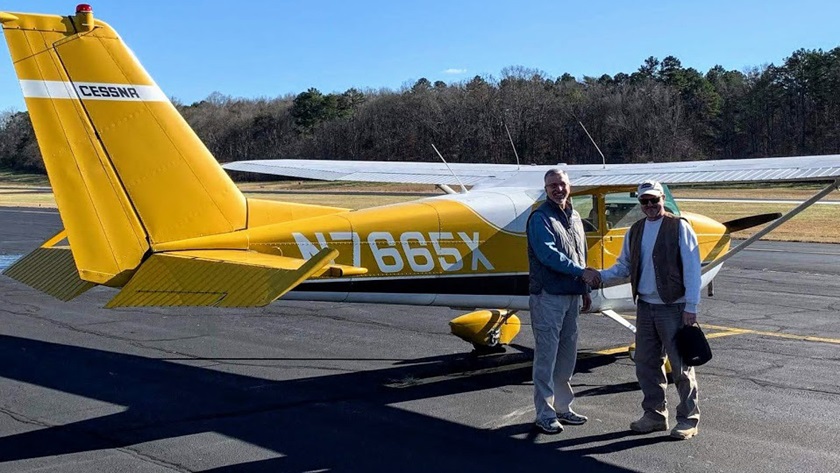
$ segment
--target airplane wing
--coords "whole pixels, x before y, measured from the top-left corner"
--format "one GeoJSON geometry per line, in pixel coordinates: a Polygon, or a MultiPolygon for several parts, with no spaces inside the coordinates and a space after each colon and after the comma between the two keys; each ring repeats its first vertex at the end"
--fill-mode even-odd
{"type": "Polygon", "coordinates": [[[366,182],[449,185],[456,185],[460,182],[471,186],[490,183],[498,183],[513,177],[517,172],[517,165],[494,164],[450,163],[451,172],[443,162],[407,162],[283,159],[273,160],[238,161],[222,165],[228,170],[329,181],[366,182]]]}
{"type": "Polygon", "coordinates": [[[699,184],[724,183],[825,181],[840,176],[840,155],[811,156],[646,163],[594,165],[533,165],[450,163],[451,172],[444,163],[419,162],[357,161],[331,160],[296,160],[292,159],[227,162],[223,167],[230,170],[331,181],[381,182],[448,185],[461,183],[479,188],[495,186],[541,188],[545,171],[554,167],[566,170],[575,186],[618,185],[635,185],[647,179],[653,179],[669,184],[699,184]]]}

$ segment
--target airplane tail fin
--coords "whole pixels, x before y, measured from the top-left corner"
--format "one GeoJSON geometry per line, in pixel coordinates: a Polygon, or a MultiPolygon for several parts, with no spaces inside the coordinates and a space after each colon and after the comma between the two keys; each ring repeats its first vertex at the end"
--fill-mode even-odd
{"type": "Polygon", "coordinates": [[[81,5],[75,16],[0,13],[3,29],[77,267],[82,280],[115,286],[123,285],[155,244],[235,231],[247,227],[246,199],[113,29],[105,23],[94,19],[87,5],[81,5]]]}

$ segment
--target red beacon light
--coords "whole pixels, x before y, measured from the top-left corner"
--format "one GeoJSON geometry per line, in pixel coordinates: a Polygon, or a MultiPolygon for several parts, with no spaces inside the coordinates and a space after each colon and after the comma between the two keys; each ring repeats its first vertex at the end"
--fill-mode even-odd
{"type": "Polygon", "coordinates": [[[93,11],[91,5],[87,4],[78,4],[76,8],[75,20],[74,21],[80,32],[89,32],[93,30],[95,22],[93,16],[93,11]]]}

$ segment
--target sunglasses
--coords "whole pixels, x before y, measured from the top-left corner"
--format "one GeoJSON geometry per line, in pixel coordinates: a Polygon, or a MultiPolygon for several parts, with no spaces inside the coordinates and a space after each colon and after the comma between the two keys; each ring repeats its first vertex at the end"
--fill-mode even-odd
{"type": "Polygon", "coordinates": [[[656,197],[652,198],[649,198],[639,199],[639,203],[644,206],[645,205],[654,205],[659,203],[661,199],[660,197],[656,197]]]}

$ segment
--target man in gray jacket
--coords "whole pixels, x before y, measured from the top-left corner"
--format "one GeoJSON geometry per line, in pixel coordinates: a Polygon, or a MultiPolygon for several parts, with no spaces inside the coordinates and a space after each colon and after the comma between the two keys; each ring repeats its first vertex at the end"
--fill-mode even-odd
{"type": "Polygon", "coordinates": [[[580,215],[572,208],[570,198],[571,186],[565,171],[551,168],[544,176],[546,201],[530,214],[527,226],[529,273],[530,313],[535,342],[533,372],[536,427],[544,433],[555,434],[563,431],[562,423],[581,426],[588,418],[572,411],[571,407],[574,397],[570,382],[575,367],[577,347],[577,319],[582,307],[587,311],[591,303],[589,288],[583,279],[585,273],[589,276],[598,272],[586,268],[586,240],[580,215]]]}

